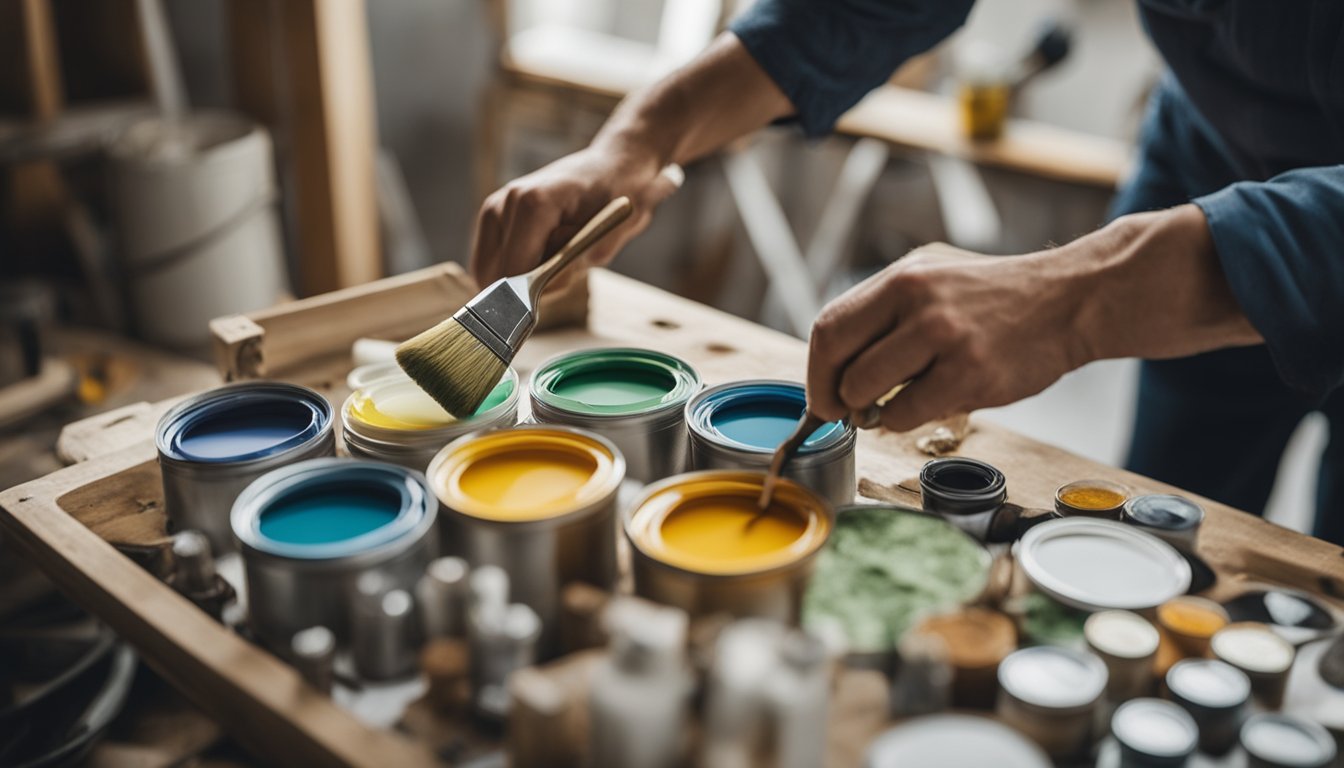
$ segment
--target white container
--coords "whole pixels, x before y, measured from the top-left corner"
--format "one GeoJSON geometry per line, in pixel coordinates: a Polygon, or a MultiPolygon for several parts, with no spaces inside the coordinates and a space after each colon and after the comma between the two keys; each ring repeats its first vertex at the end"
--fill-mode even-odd
{"type": "Polygon", "coordinates": [[[135,325],[139,333],[151,342],[184,349],[200,349],[209,344],[208,322],[215,317],[257,310],[278,303],[288,292],[280,233],[274,206],[276,191],[270,137],[261,127],[239,116],[223,112],[198,112],[173,125],[154,117],[136,123],[119,138],[110,151],[110,188],[135,325]]]}

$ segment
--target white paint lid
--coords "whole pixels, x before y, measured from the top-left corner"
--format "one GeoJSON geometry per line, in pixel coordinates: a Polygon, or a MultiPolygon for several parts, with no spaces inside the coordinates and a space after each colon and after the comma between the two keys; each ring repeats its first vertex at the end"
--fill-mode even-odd
{"type": "Polygon", "coordinates": [[[1162,758],[1174,758],[1187,756],[1193,753],[1197,747],[1199,731],[1194,719],[1180,706],[1171,702],[1154,698],[1138,698],[1126,702],[1116,710],[1111,723],[1111,730],[1116,739],[1133,751],[1146,756],[1162,758]]]}
{"type": "Polygon", "coordinates": [[[1097,651],[1119,658],[1130,659],[1144,659],[1155,653],[1159,644],[1159,632],[1149,621],[1131,611],[1112,610],[1094,613],[1084,623],[1084,638],[1097,651]]]}
{"type": "Polygon", "coordinates": [[[1059,601],[1076,608],[1092,611],[1112,609],[1140,610],[1153,607],[1183,593],[1190,587],[1191,575],[1189,563],[1169,544],[1137,528],[1113,521],[1080,517],[1048,521],[1029,530],[1018,543],[1018,560],[1024,572],[1038,589],[1059,601]]]}
{"type": "Polygon", "coordinates": [[[1282,714],[1261,714],[1250,717],[1243,725],[1240,737],[1242,746],[1249,754],[1270,765],[1292,768],[1318,768],[1329,765],[1334,759],[1337,751],[1334,740],[1328,731],[1318,724],[1304,719],[1282,714]]]}
{"type": "Polygon", "coordinates": [[[1293,645],[1263,625],[1247,623],[1227,626],[1214,634],[1211,640],[1211,649],[1216,657],[1241,669],[1256,673],[1271,674],[1285,673],[1291,668],[1295,655],[1293,645]]]}
{"type": "Polygon", "coordinates": [[[1169,690],[1175,695],[1194,704],[1215,709],[1234,708],[1244,704],[1250,696],[1250,681],[1242,671],[1222,661],[1203,659],[1186,659],[1175,664],[1167,673],[1166,680],[1169,690]]]}
{"type": "Polygon", "coordinates": [[[1049,768],[1052,764],[1040,747],[1012,728],[987,718],[965,715],[931,715],[910,720],[884,732],[871,743],[864,762],[865,768],[906,768],[910,766],[937,766],[941,768],[982,768],[990,764],[998,768],[1049,768]]]}
{"type": "Polygon", "coordinates": [[[1056,646],[1037,646],[1016,651],[1004,659],[999,666],[998,677],[1001,687],[1008,693],[1019,700],[1042,708],[1061,709],[1073,709],[1090,705],[1100,697],[1108,681],[1108,671],[1102,660],[1093,653],[1056,646]]]}

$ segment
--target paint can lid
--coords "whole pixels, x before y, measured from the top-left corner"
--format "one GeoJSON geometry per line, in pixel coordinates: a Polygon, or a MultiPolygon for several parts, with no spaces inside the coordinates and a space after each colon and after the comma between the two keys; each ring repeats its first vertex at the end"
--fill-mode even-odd
{"type": "MultiPolygon", "coordinates": [[[[687,407],[687,422],[690,429],[698,435],[716,444],[745,452],[771,454],[793,432],[806,409],[806,394],[802,383],[776,380],[750,380],[721,385],[707,389],[691,400],[687,407]]],[[[815,431],[799,449],[800,455],[825,451],[853,440],[855,431],[846,419],[825,424],[815,431]]]]}
{"type": "Polygon", "coordinates": [[[1250,693],[1250,680],[1242,671],[1222,661],[1203,659],[1185,659],[1172,666],[1166,677],[1166,683],[1173,696],[1196,705],[1212,709],[1233,709],[1241,706],[1248,700],[1250,693]]]}
{"type": "Polygon", "coordinates": [[[1084,637],[1090,646],[1103,654],[1122,659],[1144,659],[1155,653],[1159,644],[1159,633],[1153,625],[1141,616],[1129,611],[1112,610],[1095,613],[1088,617],[1083,628],[1084,637]]]}
{"type": "Polygon", "coordinates": [[[1209,645],[1216,657],[1243,670],[1260,674],[1284,674],[1291,668],[1295,655],[1294,647],[1286,640],[1262,624],[1250,622],[1229,624],[1213,635],[1209,645]]]}
{"type": "Polygon", "coordinates": [[[327,430],[332,419],[332,410],[325,398],[309,388],[279,382],[248,382],[218,388],[187,400],[167,412],[156,427],[156,442],[160,455],[174,460],[201,463],[230,463],[251,461],[282,453],[306,444],[327,430]]]}
{"type": "Polygon", "coordinates": [[[530,392],[533,399],[559,411],[594,416],[621,416],[681,407],[700,387],[700,377],[692,366],[679,358],[652,350],[636,348],[606,348],[568,352],[550,359],[538,368],[531,379],[530,392]]]}
{"type": "Polygon", "coordinates": [[[1072,710],[1089,706],[1099,699],[1108,681],[1108,671],[1101,659],[1090,652],[1055,646],[1037,646],[1016,651],[1003,660],[998,671],[999,682],[1004,691],[1021,701],[1042,708],[1062,710],[1072,710]]]}
{"type": "Polygon", "coordinates": [[[1045,768],[1052,764],[1041,748],[1022,734],[1006,725],[986,718],[967,715],[931,715],[912,719],[879,735],[870,746],[864,761],[865,768],[903,768],[907,766],[939,766],[943,768],[978,768],[989,765],[999,768],[1045,768]]]}
{"type": "Polygon", "coordinates": [[[1122,513],[1122,519],[1126,522],[1140,526],[1170,531],[1183,531],[1198,527],[1203,521],[1205,513],[1202,507],[1186,497],[1170,494],[1151,494],[1134,497],[1125,502],[1122,513]]]}
{"type": "Polygon", "coordinates": [[[1111,731],[1123,748],[1143,757],[1151,759],[1167,759],[1188,757],[1197,749],[1199,730],[1193,718],[1180,706],[1171,702],[1154,698],[1137,698],[1124,703],[1114,713],[1111,723],[1111,731]]]}
{"type": "Polygon", "coordinates": [[[1333,763],[1337,750],[1334,739],[1327,730],[1318,724],[1301,718],[1282,714],[1257,714],[1247,719],[1241,728],[1240,739],[1242,747],[1262,765],[1290,768],[1320,768],[1333,763]]]}

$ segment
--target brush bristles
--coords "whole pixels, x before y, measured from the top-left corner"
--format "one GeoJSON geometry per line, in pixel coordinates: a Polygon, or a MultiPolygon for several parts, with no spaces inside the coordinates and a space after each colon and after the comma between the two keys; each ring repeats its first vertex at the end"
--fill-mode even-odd
{"type": "Polygon", "coordinates": [[[473,415],[504,375],[507,365],[463,325],[452,317],[400,344],[396,350],[396,358],[401,368],[428,394],[455,418],[464,419],[473,415]]]}

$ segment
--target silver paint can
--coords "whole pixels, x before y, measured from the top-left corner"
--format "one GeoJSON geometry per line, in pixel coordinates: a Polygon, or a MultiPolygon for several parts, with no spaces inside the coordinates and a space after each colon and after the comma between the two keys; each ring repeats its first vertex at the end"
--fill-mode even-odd
{"type": "Polygon", "coordinates": [[[544,658],[557,651],[561,591],[569,582],[580,581],[613,591],[617,580],[615,537],[618,492],[626,473],[622,453],[609,440],[584,430],[558,425],[524,425],[462,437],[445,447],[430,464],[427,477],[443,508],[443,537],[446,553],[461,556],[473,567],[495,564],[509,575],[512,601],[528,605],[540,618],[544,627],[539,651],[544,658]]]}
{"type": "Polygon", "coordinates": [[[166,510],[171,530],[197,529],[206,535],[217,555],[234,547],[229,514],[238,495],[256,479],[274,469],[308,459],[335,455],[332,407],[322,395],[306,387],[282,382],[259,381],[228,385],[186,398],[166,412],[156,426],[156,439],[166,510]]]}
{"type": "MultiPolygon", "coordinates": [[[[805,387],[795,382],[760,379],[734,382],[708,388],[690,400],[686,408],[686,419],[690,436],[690,466],[694,470],[725,469],[764,471],[768,468],[774,451],[795,429],[806,408],[805,387]]],[[[855,448],[857,430],[846,420],[824,424],[803,445],[787,466],[784,475],[821,495],[834,507],[852,503],[856,492],[855,448]]]]}
{"type": "Polygon", "coordinates": [[[412,590],[437,551],[436,527],[438,503],[421,473],[382,462],[327,457],[303,462],[271,472],[254,482],[239,497],[232,510],[232,528],[241,546],[250,623],[259,638],[272,648],[285,648],[296,631],[316,625],[327,626],[343,641],[350,639],[350,609],[360,577],[372,573],[384,579],[388,589],[412,590]]]}

